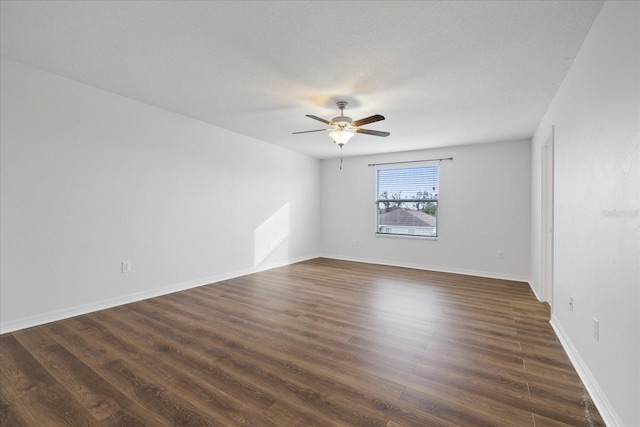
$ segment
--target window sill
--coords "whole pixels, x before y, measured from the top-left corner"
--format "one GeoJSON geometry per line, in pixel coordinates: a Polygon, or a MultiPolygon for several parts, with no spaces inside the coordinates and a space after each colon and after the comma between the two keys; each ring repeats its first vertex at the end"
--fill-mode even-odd
{"type": "Polygon", "coordinates": [[[375,237],[390,238],[410,239],[417,240],[421,240],[436,241],[440,238],[436,237],[425,236],[413,235],[393,234],[379,233],[375,233],[375,237]]]}

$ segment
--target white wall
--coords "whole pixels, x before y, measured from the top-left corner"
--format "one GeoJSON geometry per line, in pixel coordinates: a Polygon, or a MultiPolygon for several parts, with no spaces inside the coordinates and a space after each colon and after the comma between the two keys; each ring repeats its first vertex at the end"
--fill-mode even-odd
{"type": "Polygon", "coordinates": [[[0,329],[4,332],[134,300],[317,256],[319,237],[320,161],[306,156],[20,64],[3,58],[1,73],[1,246],[0,329]],[[120,274],[122,260],[132,262],[132,272],[120,274]]]}
{"type": "MultiPolygon", "coordinates": [[[[322,167],[322,226],[321,249],[325,256],[336,258],[496,277],[526,281],[529,276],[530,168],[530,140],[489,144],[483,144],[382,155],[345,158],[343,170],[339,170],[339,160],[324,160],[322,167]],[[439,228],[437,240],[382,236],[375,236],[376,168],[366,166],[371,163],[437,158],[454,156],[454,161],[440,162],[439,228]],[[504,259],[498,259],[498,251],[503,251],[504,259]]],[[[366,144],[366,136],[356,137],[349,144],[366,144]]],[[[389,143],[394,143],[391,135],[389,143]]]]}
{"type": "MultiPolygon", "coordinates": [[[[540,151],[551,129],[555,125],[555,237],[553,312],[552,323],[596,403],[609,425],[639,426],[640,422],[640,116],[640,4],[636,2],[605,2],[584,43],[533,138],[533,171],[538,171],[533,183],[532,224],[539,232],[532,231],[532,237],[539,233],[540,214],[539,185],[540,151]],[[599,342],[592,337],[592,320],[595,316],[600,322],[599,342]],[[574,311],[568,307],[569,296],[574,298],[574,311]]],[[[532,255],[540,252],[539,235],[532,242],[532,255]]],[[[532,269],[539,278],[538,262],[533,258],[532,269]]]]}

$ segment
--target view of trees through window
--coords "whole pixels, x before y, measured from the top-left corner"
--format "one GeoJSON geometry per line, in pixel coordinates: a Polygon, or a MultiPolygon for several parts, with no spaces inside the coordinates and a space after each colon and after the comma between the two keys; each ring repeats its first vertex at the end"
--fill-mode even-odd
{"type": "Polygon", "coordinates": [[[437,237],[438,200],[439,188],[439,170],[437,165],[428,166],[392,169],[381,169],[377,171],[377,198],[376,202],[377,218],[377,233],[384,234],[437,237]]]}

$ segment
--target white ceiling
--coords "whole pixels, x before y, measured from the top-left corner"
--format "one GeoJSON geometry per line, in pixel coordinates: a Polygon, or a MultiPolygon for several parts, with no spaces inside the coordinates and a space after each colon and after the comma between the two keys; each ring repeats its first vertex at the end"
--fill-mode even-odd
{"type": "Polygon", "coordinates": [[[387,138],[357,134],[345,147],[345,156],[530,138],[574,58],[600,8],[601,1],[458,1],[398,2],[268,1],[208,2],[169,1],[149,2],[85,1],[13,2],[1,1],[1,51],[2,55],[91,85],[319,158],[339,157],[339,149],[324,132],[296,135],[290,132],[324,128],[322,123],[304,117],[311,114],[330,119],[340,113],[334,103],[342,98],[350,103],[346,113],[355,120],[378,113],[387,118],[365,128],[392,132],[387,138]]]}

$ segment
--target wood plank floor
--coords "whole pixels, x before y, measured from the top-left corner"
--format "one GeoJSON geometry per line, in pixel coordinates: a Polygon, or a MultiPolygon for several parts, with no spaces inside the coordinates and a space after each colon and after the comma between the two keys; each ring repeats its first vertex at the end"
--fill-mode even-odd
{"type": "Polygon", "coordinates": [[[537,301],[524,283],[324,259],[320,258],[173,294],[138,302],[0,336],[0,426],[161,426],[165,425],[346,426],[598,426],[604,423],[549,325],[547,308],[537,301]]]}

